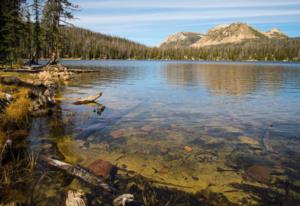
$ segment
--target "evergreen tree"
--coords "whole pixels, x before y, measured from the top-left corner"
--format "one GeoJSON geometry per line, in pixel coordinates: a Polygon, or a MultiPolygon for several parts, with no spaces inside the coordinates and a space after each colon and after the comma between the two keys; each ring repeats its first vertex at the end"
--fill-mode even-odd
{"type": "Polygon", "coordinates": [[[57,63],[57,59],[58,59],[60,54],[60,50],[62,46],[63,38],[62,33],[60,32],[62,25],[69,24],[67,20],[73,19],[72,11],[78,7],[69,2],[69,0],[47,0],[46,3],[44,10],[43,22],[46,29],[46,39],[48,46],[48,52],[52,55],[51,59],[49,63],[53,64],[57,63]]]}
{"type": "Polygon", "coordinates": [[[6,59],[8,55],[8,48],[6,38],[6,36],[8,33],[6,25],[7,21],[7,16],[5,15],[8,11],[8,2],[5,0],[1,0],[0,3],[0,26],[1,24],[0,31],[0,63],[5,63],[6,59]]]}
{"type": "Polygon", "coordinates": [[[41,4],[40,0],[33,0],[33,6],[32,4],[34,16],[34,30],[33,34],[34,44],[34,54],[31,61],[34,63],[38,63],[38,61],[40,57],[41,46],[40,37],[41,33],[40,20],[40,16],[41,4]]]}
{"type": "Polygon", "coordinates": [[[22,19],[21,8],[21,4],[25,2],[24,0],[1,0],[1,25],[0,38],[1,42],[0,51],[1,52],[0,57],[2,61],[7,62],[13,63],[18,61],[21,56],[21,45],[22,35],[24,27],[24,23],[22,19]]]}

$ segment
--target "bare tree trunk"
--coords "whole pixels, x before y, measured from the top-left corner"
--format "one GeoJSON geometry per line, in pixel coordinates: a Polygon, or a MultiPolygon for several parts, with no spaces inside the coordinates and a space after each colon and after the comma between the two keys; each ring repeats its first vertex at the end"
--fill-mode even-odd
{"type": "Polygon", "coordinates": [[[58,62],[58,57],[57,52],[53,52],[51,57],[48,63],[48,65],[56,65],[58,62]]]}

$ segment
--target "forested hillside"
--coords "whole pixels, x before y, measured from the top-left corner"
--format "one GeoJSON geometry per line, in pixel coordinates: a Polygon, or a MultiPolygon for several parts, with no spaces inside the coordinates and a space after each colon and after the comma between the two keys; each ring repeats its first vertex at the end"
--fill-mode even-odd
{"type": "Polygon", "coordinates": [[[115,37],[94,32],[85,29],[74,27],[65,27],[61,29],[64,36],[64,41],[62,49],[62,56],[68,58],[95,59],[131,59],[144,58],[144,54],[149,50],[146,46],[121,38],[115,37]]]}

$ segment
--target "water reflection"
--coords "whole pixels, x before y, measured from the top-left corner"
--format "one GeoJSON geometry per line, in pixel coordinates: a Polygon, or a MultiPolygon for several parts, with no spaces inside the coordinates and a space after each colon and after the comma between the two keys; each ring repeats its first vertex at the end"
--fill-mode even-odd
{"type": "Polygon", "coordinates": [[[210,92],[217,95],[245,95],[263,90],[270,94],[274,94],[281,88],[282,84],[289,83],[298,83],[298,87],[300,75],[298,70],[294,68],[287,69],[286,67],[278,65],[271,66],[267,66],[252,64],[175,64],[164,64],[163,74],[165,77],[167,82],[172,85],[183,86],[205,87],[210,92]]]}

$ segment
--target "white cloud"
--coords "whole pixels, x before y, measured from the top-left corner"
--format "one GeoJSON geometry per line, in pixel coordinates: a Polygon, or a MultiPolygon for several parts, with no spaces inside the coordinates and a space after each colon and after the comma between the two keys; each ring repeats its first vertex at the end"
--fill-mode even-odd
{"type": "Polygon", "coordinates": [[[146,0],[100,0],[102,1],[94,0],[89,0],[87,1],[78,1],[75,3],[79,4],[82,9],[88,9],[119,8],[219,8],[238,7],[261,6],[267,6],[272,7],[270,6],[287,5],[300,5],[299,0],[253,0],[249,1],[243,0],[229,0],[231,1],[223,0],[211,0],[207,1],[201,0],[146,0]]]}
{"type": "Polygon", "coordinates": [[[236,19],[240,18],[249,17],[249,18],[254,17],[264,17],[281,16],[285,16],[300,15],[300,11],[278,10],[245,10],[247,11],[241,10],[236,10],[226,10],[226,12],[216,12],[212,11],[200,12],[159,12],[143,14],[117,14],[111,15],[107,14],[107,15],[102,14],[98,15],[94,15],[84,14],[79,16],[79,19],[75,19],[74,22],[75,23],[83,25],[86,24],[106,24],[123,23],[146,22],[176,21],[185,20],[213,20],[227,18],[236,18],[236,19]]]}

